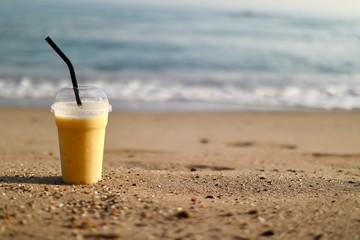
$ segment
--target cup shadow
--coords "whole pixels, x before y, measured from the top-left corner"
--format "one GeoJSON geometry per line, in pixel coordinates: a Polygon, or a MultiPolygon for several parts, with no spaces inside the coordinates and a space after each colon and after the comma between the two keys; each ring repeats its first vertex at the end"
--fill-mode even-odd
{"type": "Polygon", "coordinates": [[[0,183],[21,183],[38,184],[57,185],[65,185],[65,184],[60,176],[32,176],[28,177],[24,176],[0,176],[0,183]]]}

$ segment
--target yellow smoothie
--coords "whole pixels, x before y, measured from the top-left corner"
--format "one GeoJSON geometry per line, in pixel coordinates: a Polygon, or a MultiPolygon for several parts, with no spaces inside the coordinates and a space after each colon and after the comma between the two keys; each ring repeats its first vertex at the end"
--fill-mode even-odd
{"type": "Polygon", "coordinates": [[[105,130],[108,120],[108,114],[91,116],[77,117],[76,118],[64,115],[55,115],[55,119],[58,130],[61,160],[62,178],[65,183],[78,184],[88,184],[95,183],[101,179],[102,171],[103,156],[105,135],[105,130]]]}

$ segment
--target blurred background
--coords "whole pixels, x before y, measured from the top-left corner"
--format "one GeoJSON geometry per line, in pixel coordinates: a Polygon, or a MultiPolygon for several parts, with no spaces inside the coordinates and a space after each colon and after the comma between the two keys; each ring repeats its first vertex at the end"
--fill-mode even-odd
{"type": "Polygon", "coordinates": [[[69,73],[66,65],[44,40],[49,35],[73,62],[80,85],[96,85],[104,88],[115,110],[148,111],[191,111],[309,109],[360,109],[360,2],[355,0],[330,1],[318,0],[289,1],[285,0],[224,1],[206,0],[193,1],[187,0],[180,1],[142,0],[133,1],[37,0],[30,1],[14,0],[0,2],[0,106],[49,108],[56,91],[62,87],[71,85],[69,73]]]}

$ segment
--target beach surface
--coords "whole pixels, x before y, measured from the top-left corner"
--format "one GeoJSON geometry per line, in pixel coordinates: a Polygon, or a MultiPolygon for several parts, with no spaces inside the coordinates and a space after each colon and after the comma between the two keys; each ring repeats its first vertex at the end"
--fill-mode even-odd
{"type": "Polygon", "coordinates": [[[248,112],[198,113],[128,113],[114,112],[110,113],[105,146],[103,180],[93,185],[63,185],[61,175],[57,133],[53,115],[47,110],[13,109],[0,109],[0,239],[208,239],[315,239],[360,239],[360,112],[248,112]]]}

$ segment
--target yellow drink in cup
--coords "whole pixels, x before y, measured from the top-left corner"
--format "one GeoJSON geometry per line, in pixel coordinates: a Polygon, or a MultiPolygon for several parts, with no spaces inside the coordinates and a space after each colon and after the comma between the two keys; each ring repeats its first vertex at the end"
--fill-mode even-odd
{"type": "Polygon", "coordinates": [[[105,128],[107,124],[108,115],[88,118],[70,118],[62,116],[55,116],[56,124],[58,128],[62,174],[63,181],[66,183],[73,183],[86,184],[95,183],[101,179],[103,156],[105,133],[105,128]]]}
{"type": "Polygon", "coordinates": [[[103,157],[105,136],[105,131],[108,120],[108,112],[111,111],[111,107],[104,92],[100,89],[95,87],[79,87],[79,92],[82,102],[82,106],[77,106],[73,96],[74,93],[72,88],[65,88],[60,90],[56,95],[55,102],[52,106],[52,110],[55,115],[55,119],[58,130],[59,143],[61,160],[62,178],[65,183],[72,184],[91,184],[101,180],[102,172],[103,157]]]}

